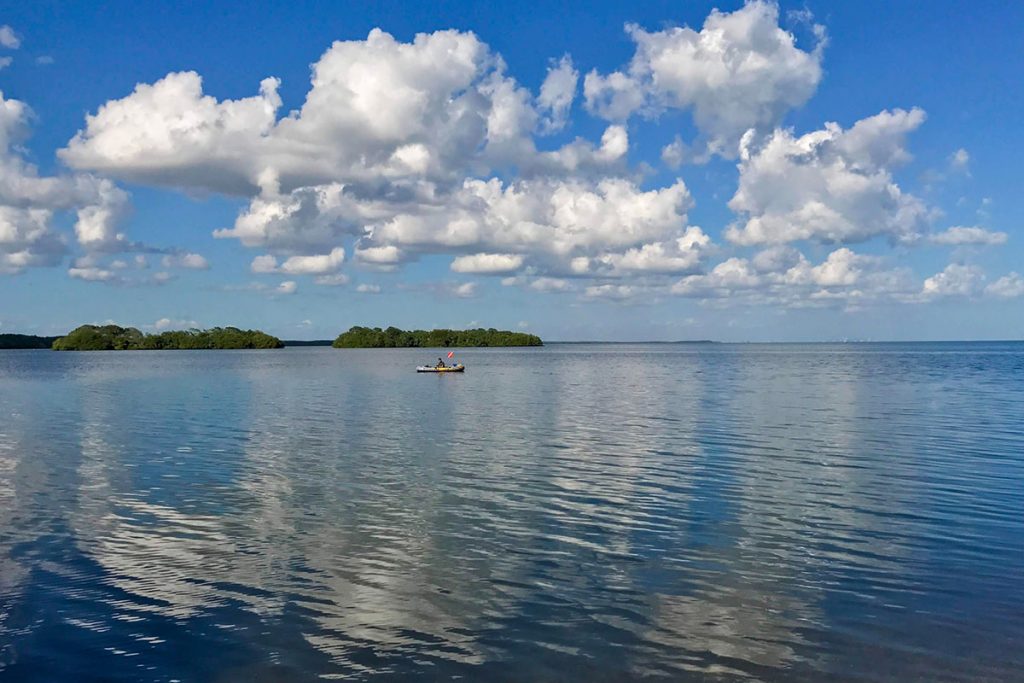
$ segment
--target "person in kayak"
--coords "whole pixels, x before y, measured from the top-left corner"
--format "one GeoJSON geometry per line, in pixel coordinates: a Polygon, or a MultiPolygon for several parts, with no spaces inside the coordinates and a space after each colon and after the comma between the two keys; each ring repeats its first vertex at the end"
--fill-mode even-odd
{"type": "Polygon", "coordinates": [[[442,358],[438,358],[438,362],[435,367],[436,368],[445,368],[446,366],[442,358]]]}

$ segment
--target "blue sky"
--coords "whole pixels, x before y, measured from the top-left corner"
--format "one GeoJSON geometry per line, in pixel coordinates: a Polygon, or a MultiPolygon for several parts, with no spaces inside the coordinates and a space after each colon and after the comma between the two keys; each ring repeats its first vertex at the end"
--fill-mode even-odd
{"type": "Polygon", "coordinates": [[[1022,64],[1019,34],[1024,8],[1006,3],[668,3],[613,4],[301,3],[247,7],[226,3],[183,5],[1,3],[0,216],[0,331],[58,333],[85,322],[114,321],[150,329],[230,324],[263,329],[287,338],[329,338],[353,324],[462,327],[479,325],[530,330],[547,339],[665,339],[776,340],[1024,338],[1024,233],[1021,226],[1022,64]]]}

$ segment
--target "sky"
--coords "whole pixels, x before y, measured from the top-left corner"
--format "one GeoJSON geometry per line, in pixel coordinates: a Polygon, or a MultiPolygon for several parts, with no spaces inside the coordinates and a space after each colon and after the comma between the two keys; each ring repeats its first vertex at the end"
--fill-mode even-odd
{"type": "Polygon", "coordinates": [[[149,331],[230,325],[261,329],[287,339],[332,338],[352,325],[518,329],[552,340],[667,340],[776,341],[1024,339],[1024,111],[1023,4],[988,2],[674,2],[630,3],[55,3],[0,3],[0,332],[58,334],[84,323],[116,322],[149,331]]]}

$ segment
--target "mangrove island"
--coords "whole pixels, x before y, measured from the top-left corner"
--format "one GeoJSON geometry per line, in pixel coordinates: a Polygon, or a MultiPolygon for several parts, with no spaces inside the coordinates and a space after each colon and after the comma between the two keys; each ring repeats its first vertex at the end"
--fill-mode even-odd
{"type": "Polygon", "coordinates": [[[538,336],[525,333],[491,329],[452,330],[448,329],[420,330],[405,331],[394,327],[384,329],[355,326],[337,337],[331,346],[338,348],[395,348],[418,347],[499,347],[522,346],[542,346],[543,342],[538,336]]]}
{"type": "Polygon", "coordinates": [[[126,328],[115,325],[82,325],[65,336],[52,341],[52,349],[60,351],[145,350],[200,350],[251,349],[276,349],[285,346],[280,339],[257,330],[243,330],[233,327],[215,328],[204,330],[167,331],[155,334],[145,334],[135,328],[126,328]]]}
{"type": "Polygon", "coordinates": [[[50,337],[9,333],[5,334],[0,334],[0,349],[49,349],[58,337],[50,337]]]}

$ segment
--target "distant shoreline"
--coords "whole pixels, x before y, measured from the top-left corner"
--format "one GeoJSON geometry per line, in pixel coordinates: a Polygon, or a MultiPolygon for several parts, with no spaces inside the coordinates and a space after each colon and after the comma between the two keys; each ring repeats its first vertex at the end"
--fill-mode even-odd
{"type": "Polygon", "coordinates": [[[59,336],[45,336],[29,335],[13,333],[0,334],[0,350],[50,349],[59,336]]]}
{"type": "Polygon", "coordinates": [[[612,344],[627,345],[643,344],[648,345],[658,344],[663,345],[690,345],[713,344],[721,344],[722,342],[711,340],[685,340],[663,341],[605,341],[585,340],[583,341],[548,341],[544,343],[547,345],[606,345],[612,344]]]}
{"type": "Polygon", "coordinates": [[[334,341],[329,339],[322,340],[283,340],[285,347],[298,347],[321,346],[325,346],[330,347],[334,341]]]}
{"type": "Polygon", "coordinates": [[[544,345],[704,345],[776,345],[780,344],[789,345],[857,345],[880,344],[945,344],[998,343],[1024,343],[1024,339],[967,339],[963,340],[832,340],[798,341],[775,340],[771,341],[725,341],[707,340],[653,341],[647,340],[625,341],[546,341],[544,345]]]}
{"type": "MultiPolygon", "coordinates": [[[[1002,344],[1024,343],[1024,339],[967,339],[965,340],[863,340],[775,341],[733,341],[727,342],[715,340],[674,340],[670,341],[656,340],[605,341],[599,340],[570,340],[544,341],[545,346],[582,345],[596,346],[601,345],[657,345],[661,346],[740,345],[758,346],[775,345],[847,345],[896,344],[902,345],[921,344],[975,344],[979,343],[1002,344]]],[[[1,333],[0,338],[0,350],[50,350],[52,344],[59,336],[30,335],[17,333],[1,333]]],[[[307,347],[330,347],[334,341],[329,339],[318,339],[314,340],[283,340],[284,347],[298,348],[307,347]]],[[[487,346],[469,347],[453,347],[456,348],[531,348],[519,346],[487,346]]],[[[224,350],[222,349],[193,349],[197,350],[224,350]]],[[[421,348],[447,348],[442,346],[421,348]]],[[[418,348],[416,347],[398,347],[402,348],[418,348]]]]}
{"type": "Polygon", "coordinates": [[[354,326],[347,331],[340,334],[332,343],[333,348],[478,348],[543,346],[543,341],[537,336],[532,334],[491,328],[460,329],[456,330],[444,328],[429,330],[403,330],[392,326],[385,329],[354,326]]]}

